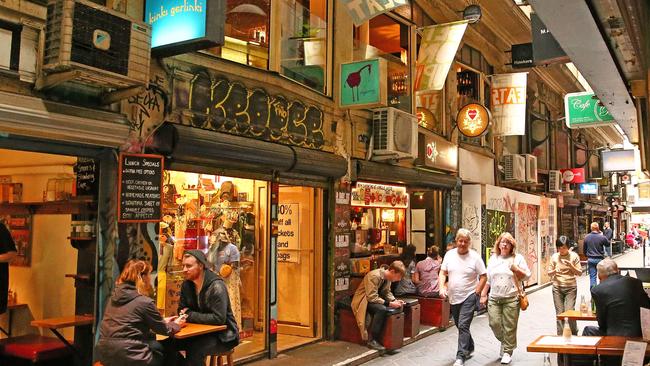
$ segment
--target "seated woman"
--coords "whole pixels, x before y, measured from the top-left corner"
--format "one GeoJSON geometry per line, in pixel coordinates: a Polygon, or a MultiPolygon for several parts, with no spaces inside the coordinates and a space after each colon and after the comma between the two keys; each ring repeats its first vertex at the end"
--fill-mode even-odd
{"type": "Polygon", "coordinates": [[[150,275],[152,269],[151,265],[142,260],[130,260],[126,264],[117,282],[112,296],[108,302],[100,328],[100,335],[97,347],[97,358],[104,366],[125,365],[157,366],[163,364],[164,357],[162,345],[156,341],[151,331],[155,333],[169,336],[178,332],[185,321],[176,317],[162,318],[155,305],[153,300],[149,295],[152,291],[150,275]]]}
{"type": "Polygon", "coordinates": [[[415,258],[416,252],[416,248],[413,244],[408,244],[404,249],[400,258],[400,259],[404,264],[406,268],[406,272],[400,281],[395,285],[393,293],[394,295],[399,297],[401,296],[414,295],[416,292],[416,287],[412,280],[413,273],[415,272],[416,263],[415,258]]]}
{"type": "Polygon", "coordinates": [[[442,259],[439,254],[439,248],[435,245],[428,248],[427,253],[427,257],[425,260],[418,262],[413,278],[413,282],[417,285],[417,295],[425,297],[439,297],[438,281],[438,277],[442,261],[442,259]]]}

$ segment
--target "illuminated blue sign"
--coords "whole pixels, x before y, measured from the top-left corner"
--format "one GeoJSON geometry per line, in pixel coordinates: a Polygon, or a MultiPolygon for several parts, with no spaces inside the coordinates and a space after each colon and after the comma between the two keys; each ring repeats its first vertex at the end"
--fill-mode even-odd
{"type": "Polygon", "coordinates": [[[580,193],[583,194],[598,194],[598,183],[583,183],[579,185],[580,193]]]}
{"type": "Polygon", "coordinates": [[[225,0],[147,0],[145,6],[145,21],[152,26],[152,53],[162,57],[222,45],[224,40],[223,31],[225,16],[225,0]]]}

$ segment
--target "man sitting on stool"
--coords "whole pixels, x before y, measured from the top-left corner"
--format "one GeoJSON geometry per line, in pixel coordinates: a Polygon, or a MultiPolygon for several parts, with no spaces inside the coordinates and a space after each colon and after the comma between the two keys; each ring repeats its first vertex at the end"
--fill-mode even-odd
{"type": "Polygon", "coordinates": [[[393,261],[388,269],[380,268],[376,269],[367,273],[362,282],[357,288],[352,301],[352,310],[354,314],[363,340],[368,340],[368,335],[365,325],[367,311],[372,317],[370,329],[372,340],[368,342],[368,346],[373,349],[382,351],[386,348],[379,342],[387,313],[390,308],[399,308],[404,305],[404,302],[395,298],[391,291],[391,282],[399,282],[405,273],[405,265],[400,261],[393,261]]]}

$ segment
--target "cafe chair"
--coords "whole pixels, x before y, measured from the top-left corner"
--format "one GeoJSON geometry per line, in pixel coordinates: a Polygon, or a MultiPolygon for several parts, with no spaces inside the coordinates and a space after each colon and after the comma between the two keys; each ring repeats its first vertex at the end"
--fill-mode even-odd
{"type": "Polygon", "coordinates": [[[234,350],[231,350],[227,351],[207,356],[209,363],[210,366],[224,366],[223,359],[223,357],[225,357],[227,366],[234,366],[233,360],[233,356],[234,350]]]}

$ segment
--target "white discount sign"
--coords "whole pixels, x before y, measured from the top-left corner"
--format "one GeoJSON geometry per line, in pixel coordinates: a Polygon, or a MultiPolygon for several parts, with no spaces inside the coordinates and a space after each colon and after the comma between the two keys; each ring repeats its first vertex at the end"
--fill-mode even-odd
{"type": "Polygon", "coordinates": [[[299,231],[300,227],[299,217],[300,203],[281,203],[278,208],[278,237],[277,241],[278,257],[278,262],[286,262],[299,263],[300,259],[300,235],[299,231]]]}

